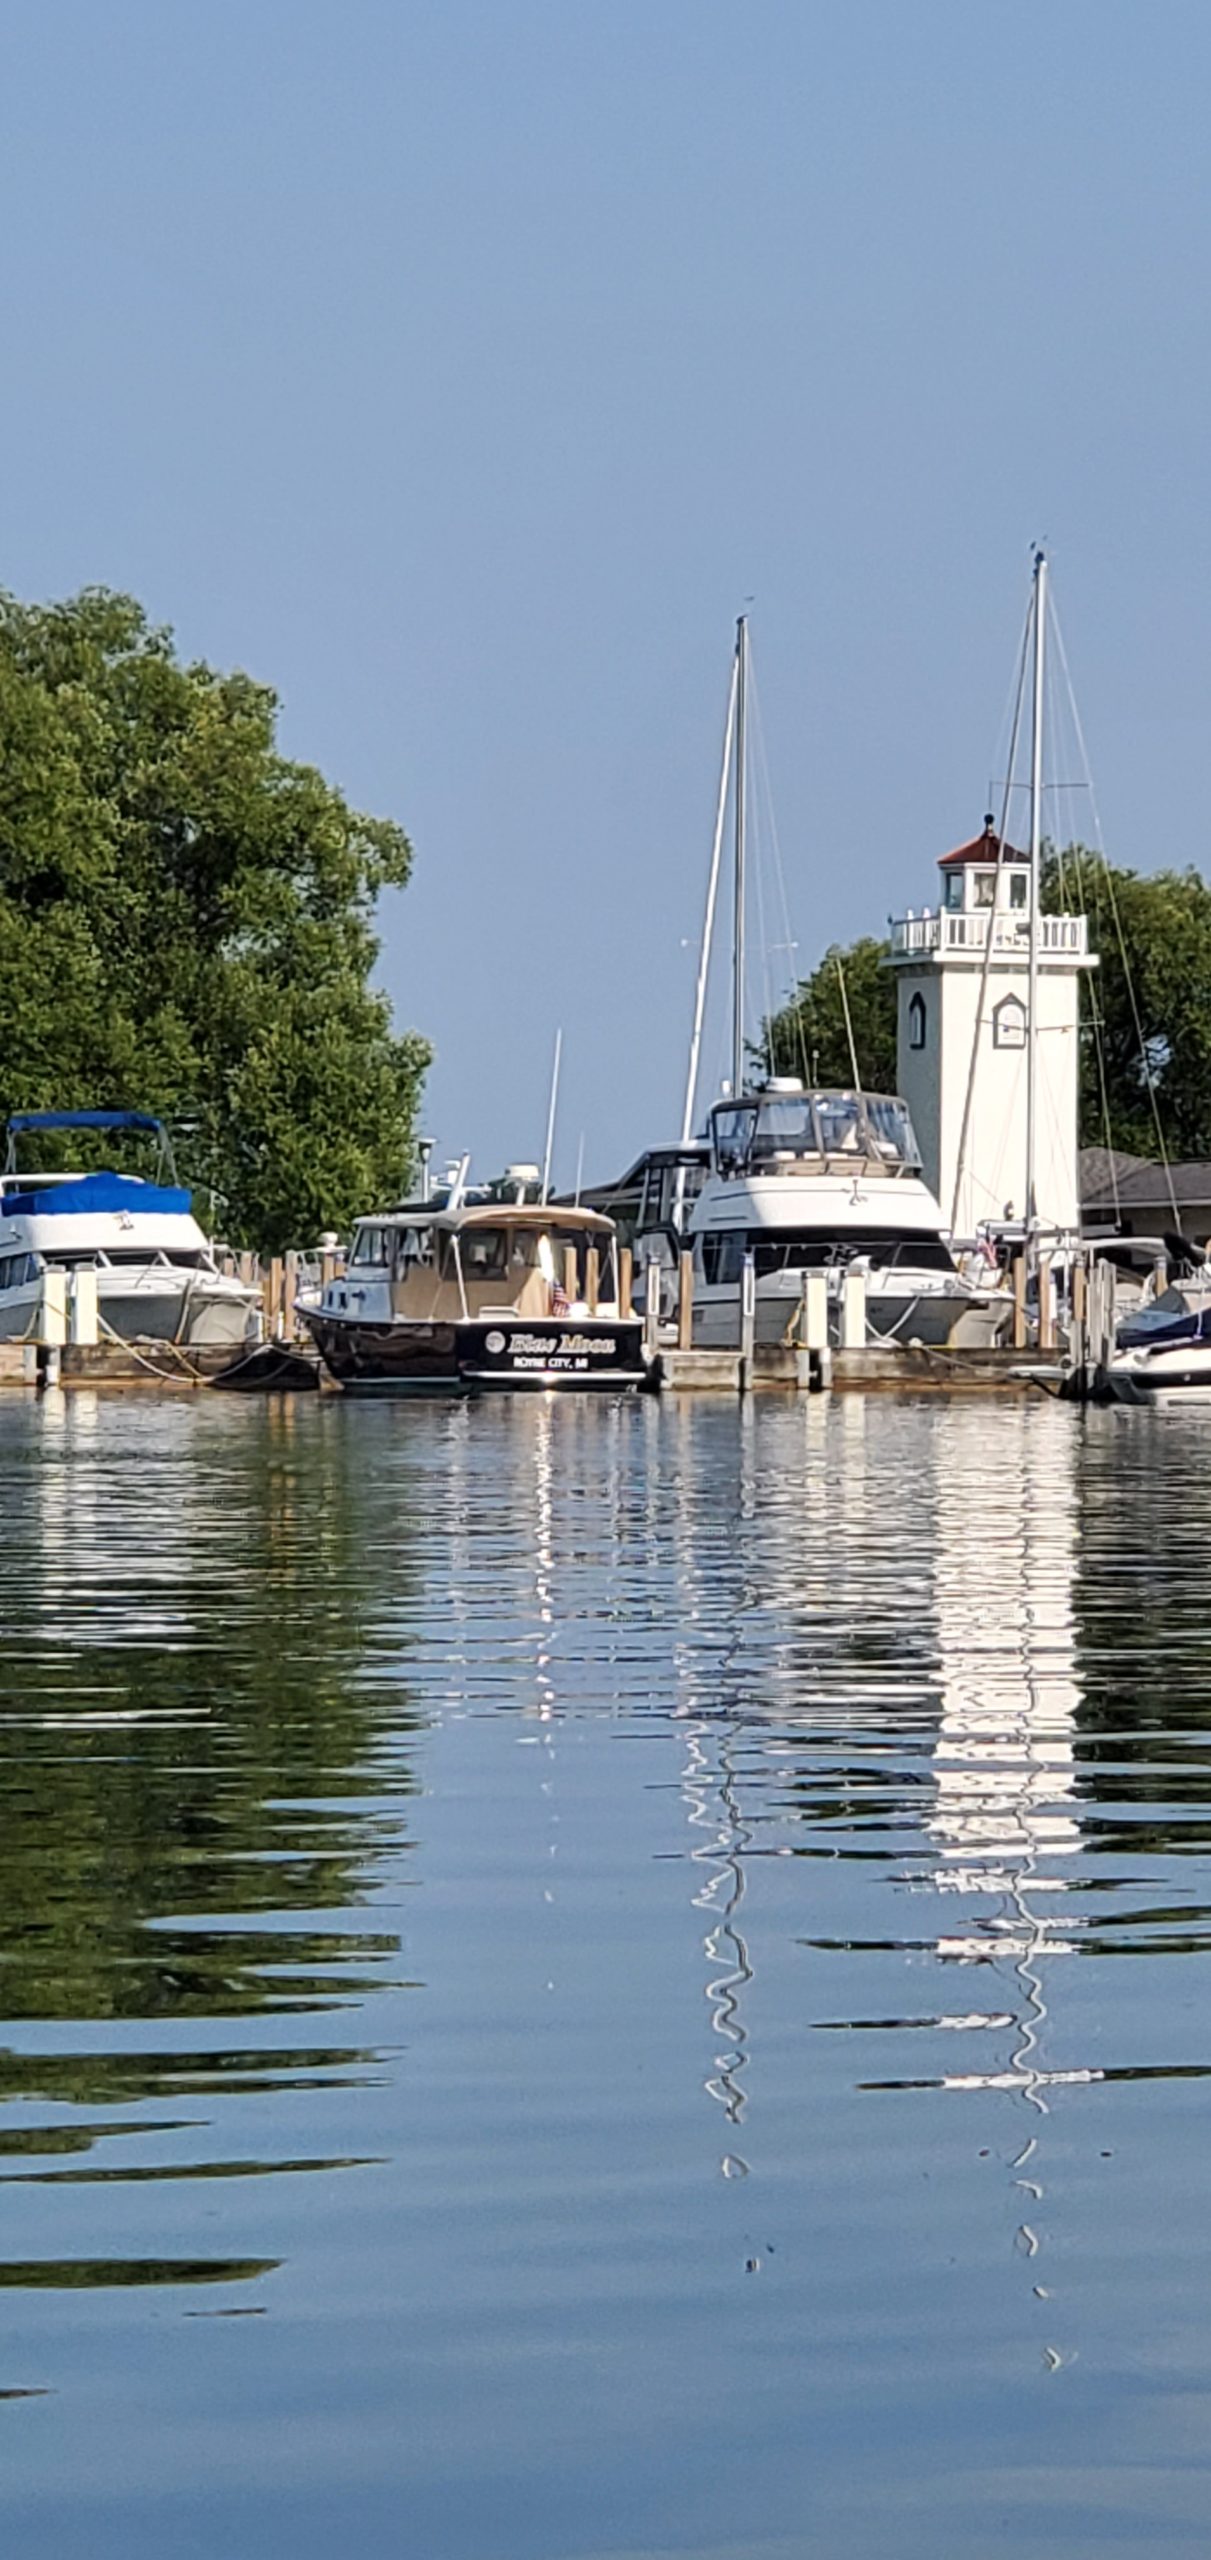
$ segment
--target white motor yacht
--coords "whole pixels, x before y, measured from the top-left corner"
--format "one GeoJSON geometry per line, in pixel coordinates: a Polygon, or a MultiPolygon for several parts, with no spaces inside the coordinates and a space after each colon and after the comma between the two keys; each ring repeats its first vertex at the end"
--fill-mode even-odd
{"type": "Polygon", "coordinates": [[[865,1275],[868,1331],[871,1341],[974,1346],[996,1342],[1008,1321],[1011,1303],[1004,1289],[976,1285],[959,1272],[950,1249],[939,1204],[921,1177],[919,1152],[906,1106],[899,1098],[853,1090],[809,1090],[795,1077],[774,1077],[756,1091],[717,1102],[707,1117],[711,1164],[688,1218],[687,1239],[694,1252],[693,1340],[700,1347],[733,1347],[738,1340],[744,1258],[754,1255],[756,1342],[775,1345],[791,1338],[807,1269],[829,1274],[833,1334],[838,1331],[843,1276],[860,1269],[865,1275]]]}
{"type": "Polygon", "coordinates": [[[177,1184],[167,1133],[154,1115],[130,1111],[17,1112],[8,1119],[6,1162],[0,1181],[0,1341],[33,1337],[47,1273],[88,1268],[96,1273],[98,1323],[102,1339],[167,1342],[186,1348],[238,1348],[259,1330],[260,1291],[223,1272],[192,1210],[191,1193],[177,1184]],[[155,1140],[158,1180],[112,1171],[33,1173],[17,1170],[20,1140],[61,1131],[129,1133],[155,1140]]]}

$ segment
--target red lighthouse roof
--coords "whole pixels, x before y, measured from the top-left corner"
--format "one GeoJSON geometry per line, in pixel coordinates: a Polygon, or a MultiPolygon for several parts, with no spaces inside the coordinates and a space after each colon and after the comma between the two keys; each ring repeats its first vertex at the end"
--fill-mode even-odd
{"type": "MultiPolygon", "coordinates": [[[[985,816],[983,832],[980,836],[958,847],[940,858],[938,867],[948,870],[971,864],[995,865],[1002,857],[1002,842],[995,831],[992,813],[985,816]]],[[[1025,862],[1028,857],[1006,842],[1003,849],[1004,860],[1011,862],[1025,862]]]]}

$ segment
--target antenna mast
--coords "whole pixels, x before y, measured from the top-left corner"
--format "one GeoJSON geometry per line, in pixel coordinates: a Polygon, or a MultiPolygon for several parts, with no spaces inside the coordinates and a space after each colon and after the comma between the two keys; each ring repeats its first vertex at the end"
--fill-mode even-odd
{"type": "Polygon", "coordinates": [[[747,615],[738,617],[736,647],[734,812],[735,818],[734,863],[732,1090],[737,1097],[743,1092],[745,1076],[744,1033],[746,801],[747,615]]]}

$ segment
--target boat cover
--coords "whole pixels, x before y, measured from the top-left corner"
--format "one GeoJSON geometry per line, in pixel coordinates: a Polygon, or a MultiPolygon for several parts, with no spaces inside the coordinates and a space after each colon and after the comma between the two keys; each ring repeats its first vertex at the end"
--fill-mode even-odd
{"type": "Polygon", "coordinates": [[[137,1215],[180,1216],[190,1214],[192,1197],[189,1189],[160,1185],[131,1176],[101,1170],[41,1190],[27,1191],[9,1181],[3,1188],[0,1210],[10,1217],[76,1216],[137,1215]]]}
{"type": "Polygon", "coordinates": [[[9,1115],[6,1128],[14,1134],[35,1131],[50,1131],[68,1129],[128,1129],[158,1134],[162,1124],[153,1114],[131,1110],[87,1110],[18,1112],[9,1115]]]}
{"type": "Polygon", "coordinates": [[[1167,1350],[1183,1343],[1203,1343],[1211,1341],[1211,1306],[1199,1310],[1185,1311],[1162,1323],[1142,1317],[1127,1321],[1119,1330],[1118,1345],[1120,1349],[1150,1352],[1167,1350]]]}

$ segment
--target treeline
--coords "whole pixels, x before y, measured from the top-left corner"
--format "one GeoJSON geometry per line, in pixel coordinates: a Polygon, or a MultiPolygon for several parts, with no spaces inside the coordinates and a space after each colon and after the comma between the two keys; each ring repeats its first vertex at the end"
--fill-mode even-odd
{"type": "Polygon", "coordinates": [[[411,849],[397,824],[356,813],[318,771],[277,751],[275,694],[246,676],[179,662],[170,632],[154,628],[133,599],[96,589],[58,606],[28,606],[0,593],[0,1100],[3,1109],[125,1107],[155,1110],[171,1124],[182,1177],[212,1193],[225,1235],[267,1253],[306,1243],[401,1190],[411,1173],[417,1103],[430,1049],[414,1032],[395,1033],[387,999],[369,985],[378,948],[372,919],[379,892],[408,881],[411,849]]]}
{"type": "MultiPolygon", "coordinates": [[[[1050,912],[1085,912],[1099,967],[1082,975],[1081,1144],[1106,1145],[1147,1158],[1158,1153],[1157,1127],[1170,1160],[1211,1158],[1211,888],[1195,868],[1144,875],[1112,864],[1079,844],[1047,853],[1043,877],[1043,907],[1050,912]]],[[[794,1073],[819,1083],[849,1085],[853,1074],[844,1012],[847,1000],[861,1079],[874,1090],[896,1089],[896,991],[885,942],[866,936],[849,946],[833,946],[764,1028],[759,1055],[770,1072],[794,1073]]]]}

